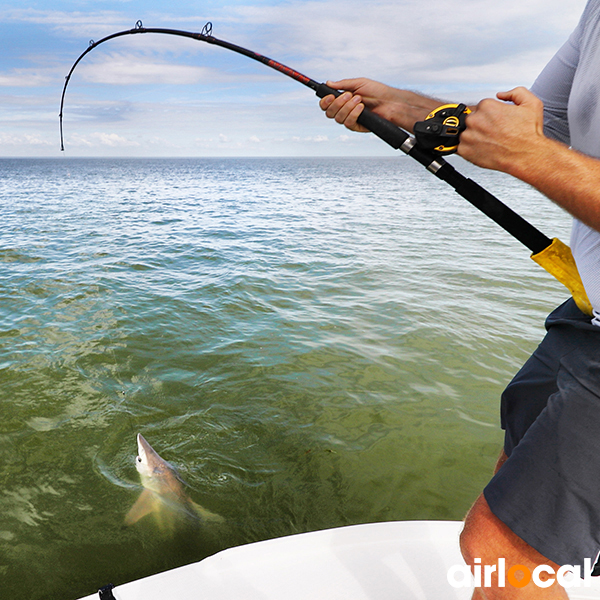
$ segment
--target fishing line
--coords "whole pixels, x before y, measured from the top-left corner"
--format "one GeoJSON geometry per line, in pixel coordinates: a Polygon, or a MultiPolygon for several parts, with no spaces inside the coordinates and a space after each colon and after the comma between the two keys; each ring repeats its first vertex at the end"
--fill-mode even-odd
{"type": "MultiPolygon", "coordinates": [[[[568,288],[580,309],[589,314],[592,310],[579,276],[570,249],[557,239],[549,238],[477,183],[461,174],[441,156],[455,151],[467,111],[465,105],[444,105],[431,113],[425,121],[415,124],[416,138],[390,122],[365,108],[359,117],[358,122],[392,147],[402,151],[425,167],[438,178],[452,186],[456,192],[512,235],[532,252],[532,258],[568,288]]],[[[64,152],[63,113],[66,90],[75,68],[87,54],[104,42],[123,36],[151,33],[180,36],[222,47],[262,63],[310,88],[321,98],[331,94],[337,97],[342,93],[283,64],[253,51],[212,36],[212,23],[206,22],[200,33],[164,28],[145,28],[139,20],[133,29],[113,33],[96,42],[92,40],[87,48],[77,59],[66,77],[61,99],[59,118],[60,126],[61,150],[64,152]]]]}

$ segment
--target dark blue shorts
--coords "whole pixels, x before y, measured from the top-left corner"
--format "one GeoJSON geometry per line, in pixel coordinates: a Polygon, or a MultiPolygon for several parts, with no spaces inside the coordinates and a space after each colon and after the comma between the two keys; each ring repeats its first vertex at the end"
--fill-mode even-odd
{"type": "Polygon", "coordinates": [[[491,511],[516,534],[547,558],[558,564],[584,565],[584,559],[589,558],[593,566],[600,552],[600,329],[569,300],[554,311],[546,321],[547,334],[541,344],[508,386],[502,396],[501,407],[502,426],[505,431],[505,451],[509,458],[483,491],[491,511]]]}

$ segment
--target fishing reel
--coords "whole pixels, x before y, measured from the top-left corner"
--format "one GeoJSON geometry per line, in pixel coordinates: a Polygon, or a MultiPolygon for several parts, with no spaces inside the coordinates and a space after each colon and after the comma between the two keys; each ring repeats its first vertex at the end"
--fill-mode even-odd
{"type": "Polygon", "coordinates": [[[418,145],[422,148],[440,155],[448,155],[457,151],[460,135],[466,127],[466,116],[472,112],[465,104],[446,104],[437,108],[428,115],[424,121],[416,122],[413,129],[418,145]]]}

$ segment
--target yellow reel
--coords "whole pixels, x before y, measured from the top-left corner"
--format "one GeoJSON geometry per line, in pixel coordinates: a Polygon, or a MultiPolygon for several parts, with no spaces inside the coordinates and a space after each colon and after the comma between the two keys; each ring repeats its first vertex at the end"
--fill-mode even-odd
{"type": "Polygon", "coordinates": [[[416,123],[413,130],[418,144],[423,148],[441,155],[447,155],[457,151],[460,135],[466,127],[466,116],[472,112],[465,104],[446,104],[437,108],[428,115],[425,120],[416,123]]]}

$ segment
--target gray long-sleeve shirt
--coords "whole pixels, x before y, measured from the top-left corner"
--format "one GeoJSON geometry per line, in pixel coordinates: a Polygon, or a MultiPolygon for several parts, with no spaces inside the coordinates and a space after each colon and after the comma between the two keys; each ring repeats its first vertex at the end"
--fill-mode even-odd
{"type": "MultiPolygon", "coordinates": [[[[566,42],[548,64],[536,80],[531,91],[544,102],[545,135],[567,144],[576,150],[593,157],[600,158],[600,0],[589,0],[577,27],[566,42]]],[[[600,233],[574,218],[571,236],[571,248],[586,291],[594,310],[594,324],[600,325],[600,233]]]]}

